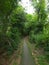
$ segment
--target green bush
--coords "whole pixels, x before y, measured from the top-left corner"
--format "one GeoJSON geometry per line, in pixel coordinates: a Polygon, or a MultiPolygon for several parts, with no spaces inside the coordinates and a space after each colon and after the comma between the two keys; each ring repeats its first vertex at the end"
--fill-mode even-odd
{"type": "Polygon", "coordinates": [[[31,33],[30,34],[30,38],[29,36],[31,44],[32,42],[37,44],[36,45],[36,46],[44,48],[44,50],[49,49],[49,36],[44,34],[45,33],[34,34],[33,32],[31,33]]]}

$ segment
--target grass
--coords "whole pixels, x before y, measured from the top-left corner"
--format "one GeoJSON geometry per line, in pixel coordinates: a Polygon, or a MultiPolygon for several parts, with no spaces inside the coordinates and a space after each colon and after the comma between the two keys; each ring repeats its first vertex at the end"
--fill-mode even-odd
{"type": "Polygon", "coordinates": [[[28,47],[33,58],[35,59],[36,65],[49,65],[46,61],[45,57],[46,56],[41,54],[37,54],[38,52],[35,48],[35,44],[30,44],[32,43],[28,42],[28,47]],[[37,51],[37,53],[35,53],[33,52],[37,51]],[[32,54],[33,53],[33,56],[32,54]]]}
{"type": "Polygon", "coordinates": [[[15,63],[14,61],[13,65],[17,65],[16,61],[15,63]]]}
{"type": "Polygon", "coordinates": [[[48,65],[46,61],[45,63],[46,59],[45,61],[45,56],[41,55],[40,55],[36,58],[38,58],[38,63],[41,65],[48,65]]]}
{"type": "Polygon", "coordinates": [[[9,65],[20,65],[21,61],[22,51],[22,42],[21,42],[17,51],[15,49],[15,54],[14,52],[13,56],[12,60],[11,60],[9,65]]]}

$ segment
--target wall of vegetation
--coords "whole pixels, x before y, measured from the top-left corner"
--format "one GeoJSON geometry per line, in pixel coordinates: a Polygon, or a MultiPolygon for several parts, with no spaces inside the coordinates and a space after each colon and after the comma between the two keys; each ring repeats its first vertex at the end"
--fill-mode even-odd
{"type": "Polygon", "coordinates": [[[22,36],[23,32],[23,27],[25,20],[25,13],[23,8],[21,8],[23,7],[18,4],[18,0],[0,0],[0,51],[1,49],[0,54],[1,54],[5,52],[8,54],[11,54],[15,51],[13,50],[17,50],[19,46],[22,36]]]}
{"type": "Polygon", "coordinates": [[[48,17],[49,13],[48,14],[48,9],[46,9],[46,1],[44,0],[38,0],[38,3],[37,0],[33,0],[33,4],[36,11],[37,12],[33,15],[32,26],[31,25],[32,30],[30,31],[30,35],[29,39],[30,37],[30,42],[36,44],[36,47],[41,48],[43,48],[44,51],[47,59],[49,60],[49,21],[48,17]]]}
{"type": "Polygon", "coordinates": [[[35,43],[37,47],[40,47],[44,49],[47,59],[49,59],[48,56],[49,58],[49,21],[48,17],[49,13],[49,6],[47,10],[46,9],[46,1],[44,0],[39,0],[37,3],[37,0],[32,0],[32,5],[33,5],[35,9],[35,13],[32,15],[28,14],[24,12],[24,8],[22,6],[18,5],[18,0],[0,0],[0,49],[1,49],[0,53],[7,52],[11,54],[12,52],[13,54],[13,51],[18,49],[19,44],[23,36],[27,36],[25,35],[29,36],[30,41],[31,43],[35,43]]]}

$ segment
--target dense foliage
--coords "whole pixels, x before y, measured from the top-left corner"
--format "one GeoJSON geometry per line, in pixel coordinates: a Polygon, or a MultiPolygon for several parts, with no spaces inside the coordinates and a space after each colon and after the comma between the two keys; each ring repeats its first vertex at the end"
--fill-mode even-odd
{"type": "Polygon", "coordinates": [[[30,32],[30,37],[29,38],[30,38],[30,41],[31,43],[35,43],[36,44],[36,47],[43,48],[44,49],[45,54],[48,60],[49,59],[48,57],[49,57],[49,29],[48,28],[49,28],[49,20],[48,20],[48,14],[47,14],[46,3],[45,0],[38,0],[38,3],[37,0],[35,0],[33,1],[33,4],[36,10],[36,16],[34,16],[34,21],[33,21],[34,23],[32,27],[33,28],[32,31],[30,32]],[[35,21],[35,22],[34,22],[35,21]]]}
{"type": "Polygon", "coordinates": [[[4,52],[8,52],[9,53],[13,52],[13,51],[18,49],[19,45],[20,42],[22,37],[27,36],[29,36],[30,42],[36,44],[36,47],[43,48],[47,58],[48,56],[49,58],[49,18],[48,20],[49,16],[49,6],[48,8],[49,5],[46,6],[46,4],[45,0],[32,0],[32,5],[33,5],[35,9],[35,13],[32,15],[28,14],[24,12],[24,8],[20,5],[18,4],[18,0],[0,0],[0,49],[1,49],[0,53],[4,52]]]}
{"type": "Polygon", "coordinates": [[[13,51],[18,49],[20,41],[21,41],[21,39],[23,32],[23,24],[25,21],[25,13],[23,8],[22,7],[21,5],[20,7],[17,0],[2,0],[4,1],[0,0],[0,4],[1,2],[0,7],[0,49],[1,49],[0,53],[7,52],[7,54],[11,54],[13,51]]]}

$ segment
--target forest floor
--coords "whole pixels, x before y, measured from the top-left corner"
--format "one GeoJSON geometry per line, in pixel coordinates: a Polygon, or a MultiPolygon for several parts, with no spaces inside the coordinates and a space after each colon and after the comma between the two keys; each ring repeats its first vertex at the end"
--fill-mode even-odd
{"type": "Polygon", "coordinates": [[[40,49],[35,47],[35,46],[34,42],[32,45],[28,40],[27,44],[28,42],[28,47],[30,52],[32,56],[32,58],[33,56],[36,64],[37,65],[49,65],[49,64],[46,60],[45,56],[43,52],[43,49],[41,47],[40,49]]]}
{"type": "Polygon", "coordinates": [[[15,50],[13,54],[9,56],[8,56],[6,52],[0,55],[0,65],[19,65],[21,61],[21,57],[22,49],[22,41],[17,51],[15,50]]]}
{"type": "Polygon", "coordinates": [[[29,43],[28,38],[27,37],[23,39],[21,45],[20,45],[18,50],[14,52],[12,56],[11,55],[10,59],[7,59],[6,54],[5,52],[1,57],[0,55],[0,65],[49,65],[47,62],[43,53],[43,50],[41,49],[37,49],[35,48],[35,44],[33,44],[29,43]]]}

